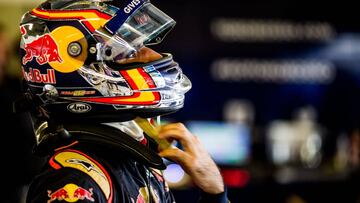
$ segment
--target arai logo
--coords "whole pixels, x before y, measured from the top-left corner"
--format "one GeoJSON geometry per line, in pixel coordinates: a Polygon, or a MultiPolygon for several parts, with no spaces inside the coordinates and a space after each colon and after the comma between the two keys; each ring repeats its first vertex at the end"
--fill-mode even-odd
{"type": "Polygon", "coordinates": [[[91,110],[91,106],[89,104],[83,103],[72,103],[67,106],[67,108],[70,112],[77,113],[85,113],[90,111],[91,110]]]}

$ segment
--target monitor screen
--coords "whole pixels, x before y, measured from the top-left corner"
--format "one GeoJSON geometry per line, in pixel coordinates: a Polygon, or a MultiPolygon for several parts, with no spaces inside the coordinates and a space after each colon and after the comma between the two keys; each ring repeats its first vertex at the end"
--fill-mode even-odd
{"type": "Polygon", "coordinates": [[[210,154],[217,164],[222,165],[237,166],[242,165],[246,163],[250,154],[250,131],[248,127],[244,125],[240,124],[232,124],[220,122],[206,121],[191,121],[187,123],[189,129],[194,135],[198,136],[201,141],[210,154]]]}

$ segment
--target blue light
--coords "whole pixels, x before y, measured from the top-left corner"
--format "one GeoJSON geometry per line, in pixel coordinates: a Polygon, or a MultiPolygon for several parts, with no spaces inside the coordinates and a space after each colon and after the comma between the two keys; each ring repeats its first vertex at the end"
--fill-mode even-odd
{"type": "Polygon", "coordinates": [[[167,182],[172,183],[179,183],[184,177],[185,173],[181,167],[177,164],[172,164],[168,165],[166,170],[164,172],[164,177],[167,182]]]}

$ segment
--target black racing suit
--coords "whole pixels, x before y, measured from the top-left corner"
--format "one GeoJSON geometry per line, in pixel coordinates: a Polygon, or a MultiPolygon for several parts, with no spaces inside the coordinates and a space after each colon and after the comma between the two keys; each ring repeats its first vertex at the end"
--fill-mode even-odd
{"type": "MultiPolygon", "coordinates": [[[[74,137],[75,131],[71,133],[73,138],[67,138],[67,146],[63,146],[63,141],[50,154],[47,164],[39,175],[35,178],[30,187],[28,192],[27,199],[27,203],[76,202],[117,203],[172,203],[176,201],[163,178],[161,170],[154,168],[164,168],[155,164],[148,163],[143,160],[151,160],[151,158],[146,158],[133,154],[145,154],[148,152],[133,152],[132,149],[138,142],[134,145],[127,143],[122,148],[111,146],[109,140],[105,140],[100,136],[92,140],[94,134],[110,134],[107,128],[94,133],[93,131],[85,133],[80,129],[74,137]]],[[[203,193],[200,202],[223,203],[227,202],[226,194],[214,195],[203,193]]],[[[149,137],[148,146],[152,143],[149,137]]],[[[121,143],[125,139],[118,139],[121,143]]]]}

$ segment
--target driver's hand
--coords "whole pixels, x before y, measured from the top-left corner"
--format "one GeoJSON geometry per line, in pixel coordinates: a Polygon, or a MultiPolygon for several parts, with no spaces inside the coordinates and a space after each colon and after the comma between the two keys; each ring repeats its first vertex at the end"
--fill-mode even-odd
{"type": "Polygon", "coordinates": [[[161,126],[159,132],[159,139],[165,139],[171,141],[176,140],[180,142],[185,150],[180,150],[179,148],[175,147],[165,149],[160,151],[159,155],[166,158],[170,159],[176,162],[181,165],[184,170],[189,174],[196,185],[205,192],[211,194],[218,194],[224,192],[224,183],[221,175],[219,170],[217,166],[203,146],[199,139],[190,132],[184,125],[180,123],[170,124],[161,126]]]}

